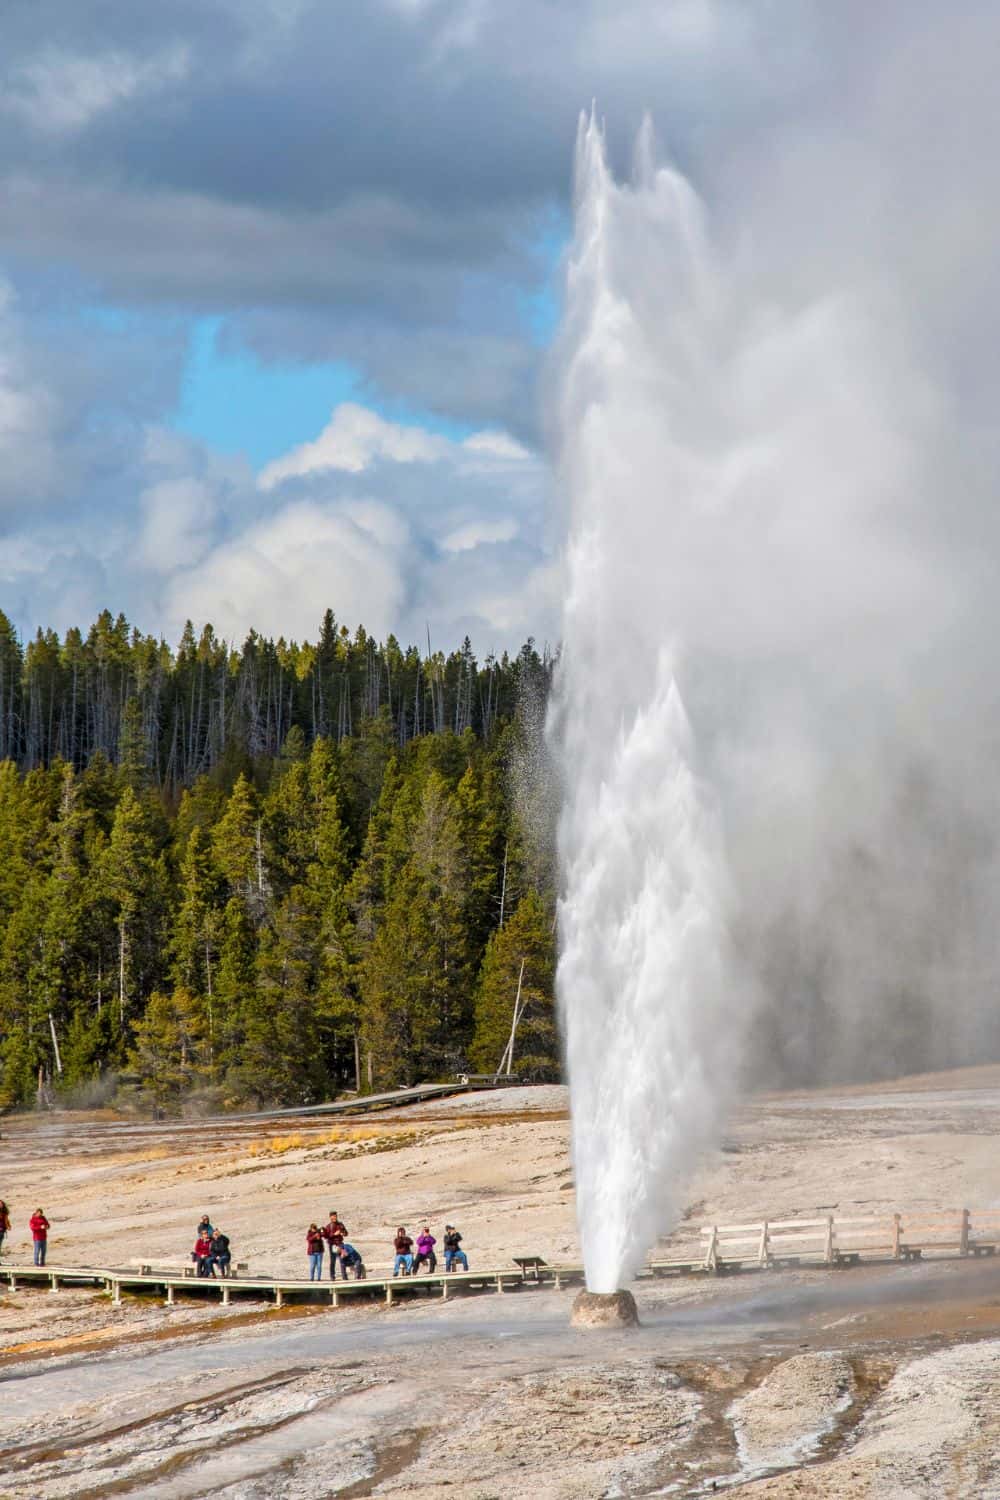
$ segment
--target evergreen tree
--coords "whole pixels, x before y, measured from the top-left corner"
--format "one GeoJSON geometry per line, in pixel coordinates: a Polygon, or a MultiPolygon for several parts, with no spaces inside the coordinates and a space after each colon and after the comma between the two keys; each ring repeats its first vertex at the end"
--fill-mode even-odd
{"type": "Polygon", "coordinates": [[[512,1073],[529,1081],[552,1081],[560,1076],[559,1046],[554,1010],[555,946],[551,911],[538,893],[529,890],[504,928],[496,930],[488,943],[476,991],[474,1039],[471,1050],[472,1064],[481,1072],[495,1072],[510,1041],[516,999],[519,1017],[514,1040],[512,1073]]]}
{"type": "Polygon", "coordinates": [[[270,878],[264,855],[262,823],[256,795],[247,777],[241,773],[234,786],[224,813],[214,828],[213,847],[216,864],[232,895],[242,899],[248,913],[258,926],[265,919],[270,892],[270,878]]]}
{"type": "Polygon", "coordinates": [[[173,962],[172,967],[176,982],[204,1000],[210,1055],[214,1049],[215,1031],[215,1006],[214,981],[222,922],[221,883],[216,869],[208,836],[200,825],[195,824],[187,843],[180,869],[180,902],[174,921],[171,948],[173,962]]]}
{"type": "Polygon", "coordinates": [[[467,919],[468,871],[459,818],[440,775],[434,771],[428,779],[413,832],[412,853],[393,885],[370,949],[360,966],[363,1042],[372,1055],[379,1083],[408,1082],[460,1065],[470,1035],[470,951],[467,919]]]}
{"type": "Polygon", "coordinates": [[[156,991],[151,995],[143,1017],[134,1026],[134,1044],[128,1059],[128,1065],[140,1084],[160,1108],[174,1105],[207,1075],[207,1030],[202,1001],[182,986],[169,995],[156,991]]]}
{"type": "MultiPolygon", "coordinates": [[[[525,738],[521,699],[542,703],[552,665],[533,648],[478,665],[469,646],[428,657],[390,637],[382,646],[359,627],[353,635],[327,612],[315,646],[250,634],[241,649],[230,649],[208,628],[186,628],[177,653],[106,610],[88,631],[40,631],[25,651],[0,615],[0,1102],[15,1106],[33,1100],[39,1081],[59,1086],[54,1031],[66,1087],[113,1075],[128,1057],[142,1075],[141,1092],[172,1108],[183,1090],[210,1078],[226,1103],[326,1097],[343,1087],[402,1081],[463,1067],[474,1036],[485,1055],[502,1035],[487,1040],[484,1019],[511,1004],[496,928],[530,912],[525,893],[536,889],[547,908],[553,881],[551,829],[529,840],[507,791],[512,742],[525,738]]],[[[555,1047],[540,1034],[514,1061],[554,1067],[555,1047]]],[[[525,1016],[526,1038],[547,1015],[533,1000],[525,1016]]]]}
{"type": "Polygon", "coordinates": [[[124,1032],[132,1001],[141,987],[143,977],[156,966],[157,956],[149,941],[158,895],[156,888],[155,852],[146,814],[131,787],[126,787],[117,806],[108,846],[103,858],[101,873],[104,886],[111,902],[117,937],[117,997],[120,1029],[124,1032]]]}

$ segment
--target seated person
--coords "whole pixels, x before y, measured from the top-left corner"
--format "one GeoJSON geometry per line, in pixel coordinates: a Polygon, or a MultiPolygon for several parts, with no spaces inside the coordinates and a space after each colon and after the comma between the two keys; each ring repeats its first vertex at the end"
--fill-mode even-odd
{"type": "Polygon", "coordinates": [[[210,1240],[210,1245],[213,1267],[217,1266],[223,1279],[228,1277],[231,1262],[230,1243],[229,1238],[219,1229],[215,1229],[210,1240]]]}
{"type": "Polygon", "coordinates": [[[460,1263],[462,1268],[467,1271],[469,1269],[467,1256],[460,1248],[462,1236],[458,1230],[452,1225],[446,1225],[443,1241],[445,1272],[452,1272],[456,1263],[460,1263]]]}
{"type": "Polygon", "coordinates": [[[433,1273],[436,1269],[436,1258],[434,1250],[436,1239],[430,1234],[429,1227],[425,1225],[418,1237],[416,1243],[416,1253],[413,1269],[415,1274],[419,1271],[420,1264],[427,1264],[429,1272],[433,1273]]]}
{"type": "Polygon", "coordinates": [[[394,1242],[395,1257],[393,1273],[394,1277],[398,1276],[401,1269],[406,1276],[411,1272],[413,1264],[413,1257],[412,1253],[413,1241],[406,1233],[405,1227],[399,1225],[394,1242]]]}
{"type": "Polygon", "coordinates": [[[198,1277],[214,1276],[214,1268],[212,1260],[211,1239],[203,1234],[197,1239],[192,1252],[192,1259],[196,1265],[198,1277]]]}

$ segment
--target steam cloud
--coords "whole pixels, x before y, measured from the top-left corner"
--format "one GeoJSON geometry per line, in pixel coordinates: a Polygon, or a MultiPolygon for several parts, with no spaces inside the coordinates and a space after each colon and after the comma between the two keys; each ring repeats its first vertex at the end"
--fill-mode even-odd
{"type": "Polygon", "coordinates": [[[559,839],[563,874],[559,987],[571,1077],[581,1228],[592,1289],[611,1290],[674,1215],[685,1175],[736,1082],[844,1078],[999,1055],[997,695],[991,658],[996,616],[995,434],[985,431],[976,380],[996,388],[976,340],[950,348],[942,331],[968,317],[965,271],[997,302],[979,242],[952,181],[932,240],[909,247],[914,262],[901,277],[874,188],[912,209],[910,159],[890,137],[845,180],[849,141],[803,138],[810,177],[781,135],[731,194],[742,223],[715,219],[683,175],[657,163],[651,127],[640,134],[630,183],[613,180],[597,123],[582,122],[577,161],[577,213],[558,372],[561,479],[568,506],[566,646],[554,722],[567,790],[559,839]],[[774,221],[777,191],[802,193],[789,245],[777,245],[774,221]],[[833,223],[814,175],[825,163],[842,194],[833,223]]]}

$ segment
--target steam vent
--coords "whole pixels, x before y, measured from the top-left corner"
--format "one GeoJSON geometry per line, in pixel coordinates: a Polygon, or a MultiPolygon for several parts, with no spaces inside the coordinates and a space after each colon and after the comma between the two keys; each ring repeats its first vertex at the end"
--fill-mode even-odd
{"type": "Polygon", "coordinates": [[[585,1328],[600,1328],[638,1326],[639,1321],[636,1303],[632,1293],[626,1290],[605,1294],[583,1290],[577,1295],[572,1306],[570,1322],[572,1327],[585,1328]]]}

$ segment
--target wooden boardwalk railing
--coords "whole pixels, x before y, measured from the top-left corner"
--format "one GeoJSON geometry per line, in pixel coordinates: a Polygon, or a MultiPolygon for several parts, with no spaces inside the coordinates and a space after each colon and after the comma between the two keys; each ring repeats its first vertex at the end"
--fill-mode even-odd
{"type": "Polygon", "coordinates": [[[446,1301],[451,1294],[483,1291],[499,1293],[547,1284],[556,1288],[583,1281],[583,1266],[543,1264],[529,1273],[522,1268],[494,1267],[475,1271],[424,1273],[414,1276],[370,1278],[360,1281],[314,1281],[296,1278],[270,1278],[240,1275],[232,1278],[194,1277],[155,1270],[61,1266],[0,1265],[0,1280],[5,1279],[11,1291],[20,1286],[46,1286],[53,1292],[64,1286],[94,1286],[108,1290],[115,1304],[120,1304],[123,1293],[162,1292],[167,1306],[173,1305],[177,1294],[220,1297],[223,1306],[240,1297],[266,1298],[279,1307],[293,1299],[322,1297],[336,1307],[346,1298],[377,1298],[392,1306],[397,1299],[424,1294],[436,1294],[446,1301]]]}
{"type": "MultiPolygon", "coordinates": [[[[651,1259],[644,1275],[715,1274],[796,1266],[843,1267],[867,1263],[901,1263],[934,1258],[994,1256],[1000,1246],[1000,1210],[896,1213],[878,1216],[819,1216],[703,1226],[686,1254],[651,1259]]],[[[292,1299],[326,1298],[336,1308],[347,1298],[380,1299],[389,1307],[402,1298],[436,1294],[446,1301],[453,1293],[502,1292],[547,1285],[557,1288],[583,1282],[584,1272],[580,1265],[550,1265],[537,1256],[520,1256],[512,1268],[506,1266],[447,1273],[373,1277],[360,1281],[327,1281],[242,1275],[229,1279],[197,1278],[144,1264],[138,1269],[0,1264],[0,1277],[13,1291],[19,1286],[47,1287],[52,1291],[71,1285],[104,1288],[119,1305],[124,1294],[160,1293],[169,1307],[178,1295],[218,1297],[225,1306],[237,1298],[267,1299],[279,1308],[292,1299]]]]}
{"type": "Polygon", "coordinates": [[[867,1262],[911,1262],[929,1257],[995,1255],[1000,1238],[1000,1210],[959,1210],[932,1213],[921,1211],[874,1216],[826,1216],[703,1226],[687,1253],[650,1260],[650,1271],[655,1275],[775,1268],[793,1265],[849,1266],[867,1262]]]}

